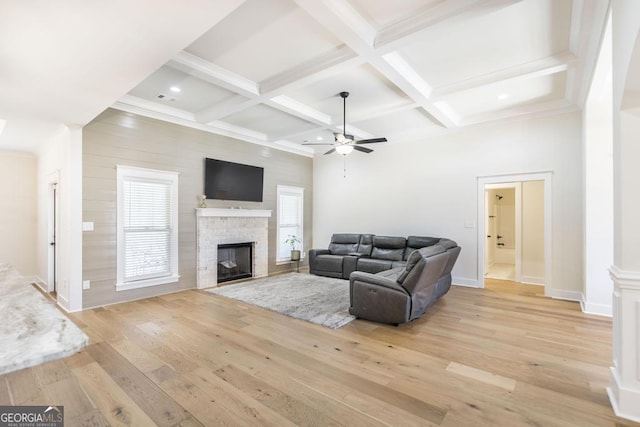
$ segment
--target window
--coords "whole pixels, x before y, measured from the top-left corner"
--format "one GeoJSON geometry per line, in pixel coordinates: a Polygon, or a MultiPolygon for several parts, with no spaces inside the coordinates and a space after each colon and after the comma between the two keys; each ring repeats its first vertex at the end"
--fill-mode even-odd
{"type": "Polygon", "coordinates": [[[177,225],[178,199],[178,173],[122,166],[117,166],[117,276],[116,287],[118,291],[176,282],[179,280],[178,269],[178,229],[177,225]]]}
{"type": "MultiPolygon", "coordinates": [[[[278,209],[277,218],[278,223],[277,234],[277,240],[278,244],[277,253],[277,262],[284,262],[290,260],[291,250],[291,246],[285,242],[289,236],[294,235],[302,242],[303,240],[303,212],[304,188],[277,185],[277,205],[278,209]]],[[[302,243],[298,243],[295,248],[303,251],[302,243]]]]}

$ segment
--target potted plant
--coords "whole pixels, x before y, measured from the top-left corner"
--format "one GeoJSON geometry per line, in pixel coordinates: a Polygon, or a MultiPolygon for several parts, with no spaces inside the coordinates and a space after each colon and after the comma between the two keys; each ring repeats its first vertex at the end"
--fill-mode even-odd
{"type": "Polygon", "coordinates": [[[297,244],[302,242],[301,241],[297,236],[293,235],[289,235],[285,241],[285,243],[291,246],[291,260],[294,261],[299,261],[301,256],[301,252],[300,250],[296,249],[297,244]]]}

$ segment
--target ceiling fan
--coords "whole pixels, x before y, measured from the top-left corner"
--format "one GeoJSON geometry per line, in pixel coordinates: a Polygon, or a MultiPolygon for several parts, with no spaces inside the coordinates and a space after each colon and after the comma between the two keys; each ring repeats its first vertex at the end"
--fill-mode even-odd
{"type": "Polygon", "coordinates": [[[355,140],[354,136],[346,133],[346,99],[349,95],[349,92],[344,91],[339,94],[343,99],[343,133],[334,133],[335,142],[331,143],[305,143],[301,145],[332,145],[335,147],[325,153],[325,155],[333,153],[334,151],[344,155],[351,153],[354,150],[366,153],[370,153],[374,150],[366,147],[361,147],[360,145],[365,144],[378,143],[387,141],[385,137],[360,140],[355,140]]]}

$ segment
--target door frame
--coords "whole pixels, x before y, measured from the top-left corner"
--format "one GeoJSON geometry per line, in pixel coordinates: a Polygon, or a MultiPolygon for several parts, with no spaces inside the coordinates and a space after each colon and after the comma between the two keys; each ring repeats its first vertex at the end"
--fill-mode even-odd
{"type": "Polygon", "coordinates": [[[57,253],[59,225],[59,191],[60,171],[55,171],[48,175],[47,180],[47,203],[48,207],[47,222],[47,277],[47,292],[51,293],[56,290],[56,281],[58,270],[58,258],[57,253]],[[55,245],[51,245],[51,242],[55,242],[55,245]]]}
{"type": "MultiPolygon", "coordinates": [[[[549,171],[542,172],[481,176],[477,178],[477,198],[478,202],[477,217],[478,230],[477,259],[477,274],[479,287],[484,288],[485,241],[486,237],[485,222],[486,209],[485,196],[485,186],[494,184],[519,183],[530,181],[544,181],[544,229],[545,267],[544,290],[545,296],[551,296],[551,290],[553,289],[552,240],[552,179],[553,173],[549,171]]],[[[516,258],[521,257],[521,225],[517,215],[516,218],[516,258]]],[[[516,278],[521,277],[521,272],[518,268],[518,260],[516,260],[516,278]]],[[[516,195],[516,204],[521,202],[516,195]]]]}

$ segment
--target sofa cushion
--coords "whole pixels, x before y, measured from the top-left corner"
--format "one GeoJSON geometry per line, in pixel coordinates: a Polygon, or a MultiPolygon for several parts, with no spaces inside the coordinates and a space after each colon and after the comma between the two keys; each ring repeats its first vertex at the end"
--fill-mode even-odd
{"type": "Polygon", "coordinates": [[[357,270],[369,273],[375,274],[392,268],[392,261],[372,258],[359,258],[357,262],[357,270]]]}
{"type": "Polygon", "coordinates": [[[439,241],[437,244],[445,248],[445,249],[449,249],[457,247],[457,243],[454,241],[449,239],[443,238],[441,239],[439,239],[439,241]]]}
{"type": "Polygon", "coordinates": [[[406,239],[403,237],[379,236],[375,236],[373,239],[373,248],[371,254],[371,258],[394,261],[402,261],[406,245],[406,239]]]}
{"type": "Polygon", "coordinates": [[[420,248],[430,246],[437,244],[441,239],[439,238],[420,236],[409,236],[407,239],[407,247],[420,248]]]}
{"type": "Polygon", "coordinates": [[[378,276],[384,277],[394,281],[397,281],[398,277],[404,272],[405,268],[404,267],[400,267],[398,268],[394,268],[377,273],[378,276]]]}
{"type": "Polygon", "coordinates": [[[373,242],[374,234],[363,234],[360,238],[357,253],[363,256],[370,256],[372,251],[373,246],[373,242]]]}
{"type": "Polygon", "coordinates": [[[403,259],[407,260],[413,251],[417,249],[434,245],[440,243],[438,242],[442,239],[438,238],[421,236],[409,236],[407,239],[407,243],[403,259]]]}
{"type": "Polygon", "coordinates": [[[434,245],[426,247],[420,249],[414,250],[407,261],[404,271],[398,276],[397,281],[400,284],[402,284],[411,271],[415,266],[421,259],[441,253],[445,252],[447,250],[443,247],[438,245],[434,245]]]}
{"type": "Polygon", "coordinates": [[[345,233],[340,234],[334,234],[329,245],[329,249],[333,255],[346,255],[357,252],[360,240],[361,234],[345,233]]]}

